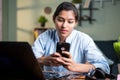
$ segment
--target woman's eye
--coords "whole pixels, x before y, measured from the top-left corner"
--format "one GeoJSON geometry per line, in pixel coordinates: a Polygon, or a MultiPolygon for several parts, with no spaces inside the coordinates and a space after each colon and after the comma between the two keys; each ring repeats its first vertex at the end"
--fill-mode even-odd
{"type": "Polygon", "coordinates": [[[73,21],[68,21],[68,23],[72,24],[73,23],[75,22],[73,21]]]}
{"type": "Polygon", "coordinates": [[[56,19],[60,22],[64,22],[64,20],[62,19],[56,19]]]}

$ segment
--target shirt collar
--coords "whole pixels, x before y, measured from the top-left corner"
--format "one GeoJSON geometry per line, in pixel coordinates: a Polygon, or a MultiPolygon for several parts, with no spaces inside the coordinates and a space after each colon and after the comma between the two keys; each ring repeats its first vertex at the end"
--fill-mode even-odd
{"type": "MultiPolygon", "coordinates": [[[[75,35],[76,31],[74,28],[70,35],[66,38],[66,42],[71,43],[72,39],[74,39],[74,38],[76,34],[75,35]]],[[[55,34],[56,38],[56,41],[59,42],[60,40],[57,32],[57,30],[55,34]]]]}

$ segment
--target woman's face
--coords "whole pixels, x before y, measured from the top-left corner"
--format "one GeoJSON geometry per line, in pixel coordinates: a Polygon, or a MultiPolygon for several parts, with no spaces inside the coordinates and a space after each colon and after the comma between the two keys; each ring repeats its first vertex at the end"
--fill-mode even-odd
{"type": "Polygon", "coordinates": [[[75,15],[73,11],[71,10],[68,11],[64,10],[60,12],[58,16],[57,15],[55,19],[54,23],[55,21],[55,26],[57,31],[60,38],[61,39],[66,39],[71,33],[73,29],[76,25],[77,23],[75,19],[75,15]]]}

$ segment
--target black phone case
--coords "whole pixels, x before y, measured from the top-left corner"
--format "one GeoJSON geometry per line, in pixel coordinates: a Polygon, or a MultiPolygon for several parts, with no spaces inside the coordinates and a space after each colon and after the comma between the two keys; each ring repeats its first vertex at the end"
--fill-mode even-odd
{"type": "Polygon", "coordinates": [[[56,51],[57,52],[61,54],[62,56],[67,58],[68,56],[62,53],[62,51],[68,51],[69,53],[70,45],[69,43],[62,43],[58,42],[57,44],[56,51]]]}

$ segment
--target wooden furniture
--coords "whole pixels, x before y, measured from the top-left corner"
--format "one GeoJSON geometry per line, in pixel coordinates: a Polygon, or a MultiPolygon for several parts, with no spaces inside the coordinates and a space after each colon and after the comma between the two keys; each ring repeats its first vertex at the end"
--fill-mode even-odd
{"type": "Polygon", "coordinates": [[[90,24],[92,24],[92,21],[95,21],[95,19],[93,19],[93,10],[98,10],[98,8],[93,8],[93,1],[90,1],[88,8],[84,8],[81,4],[79,9],[80,13],[80,17],[79,24],[81,26],[82,21],[89,21],[90,24]],[[83,12],[84,10],[89,11],[89,15],[84,15],[83,12]]]}

